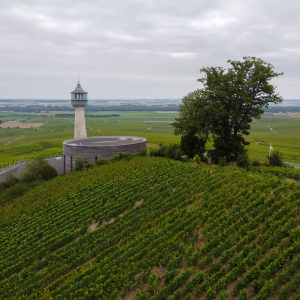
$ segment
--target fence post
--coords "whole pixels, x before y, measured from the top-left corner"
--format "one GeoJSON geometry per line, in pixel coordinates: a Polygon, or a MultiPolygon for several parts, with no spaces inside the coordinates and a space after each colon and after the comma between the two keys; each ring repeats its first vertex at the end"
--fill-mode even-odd
{"type": "Polygon", "coordinates": [[[63,155],[63,170],[65,176],[66,173],[66,155],[63,155]]]}

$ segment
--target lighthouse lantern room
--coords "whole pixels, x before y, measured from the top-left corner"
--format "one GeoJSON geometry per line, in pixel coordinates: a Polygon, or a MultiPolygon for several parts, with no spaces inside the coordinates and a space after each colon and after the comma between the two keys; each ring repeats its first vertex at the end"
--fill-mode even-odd
{"type": "Polygon", "coordinates": [[[71,92],[71,105],[75,108],[75,112],[74,133],[74,139],[82,138],[86,138],[87,137],[86,126],[85,121],[84,108],[87,104],[88,101],[87,96],[88,93],[84,91],[83,90],[80,84],[79,79],[77,85],[77,86],[74,91],[71,92]]]}

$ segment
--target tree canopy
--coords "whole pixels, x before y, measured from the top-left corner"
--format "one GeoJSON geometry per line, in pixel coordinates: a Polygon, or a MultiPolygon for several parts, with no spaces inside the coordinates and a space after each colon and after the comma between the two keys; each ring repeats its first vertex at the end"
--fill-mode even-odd
{"type": "Polygon", "coordinates": [[[243,57],[243,61],[239,61],[227,60],[230,66],[227,70],[221,67],[213,67],[203,68],[199,71],[205,75],[197,80],[203,84],[203,88],[195,90],[184,97],[180,106],[179,116],[173,124],[175,135],[183,134],[182,141],[187,137],[193,135],[205,143],[212,138],[214,149],[209,153],[215,162],[221,157],[226,157],[227,161],[235,161],[239,153],[243,153],[245,146],[249,145],[243,135],[249,135],[250,124],[253,118],[258,119],[270,103],[278,103],[282,101],[282,97],[276,92],[276,87],[270,84],[270,80],[283,74],[284,73],[275,73],[273,65],[255,57],[243,57]]]}

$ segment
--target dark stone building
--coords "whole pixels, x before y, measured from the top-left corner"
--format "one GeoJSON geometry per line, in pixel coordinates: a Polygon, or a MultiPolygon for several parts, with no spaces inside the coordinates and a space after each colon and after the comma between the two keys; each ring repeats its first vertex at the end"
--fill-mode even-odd
{"type": "Polygon", "coordinates": [[[75,162],[77,156],[81,155],[84,159],[86,161],[94,163],[99,159],[107,159],[120,154],[121,153],[137,153],[146,150],[146,139],[139,137],[115,136],[100,136],[96,137],[91,137],[87,138],[77,139],[68,140],[63,142],[63,153],[64,167],[65,173],[71,172],[74,166],[75,162]]]}

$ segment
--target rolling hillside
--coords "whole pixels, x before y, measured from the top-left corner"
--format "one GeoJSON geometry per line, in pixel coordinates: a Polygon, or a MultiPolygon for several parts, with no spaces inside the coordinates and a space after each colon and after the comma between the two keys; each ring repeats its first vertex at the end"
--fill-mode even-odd
{"type": "Polygon", "coordinates": [[[253,174],[237,168],[220,168],[210,169],[161,158],[140,157],[129,161],[122,161],[88,170],[58,177],[34,189],[0,209],[0,299],[185,299],[300,299],[300,186],[296,181],[283,179],[267,174],[253,174]]]}

